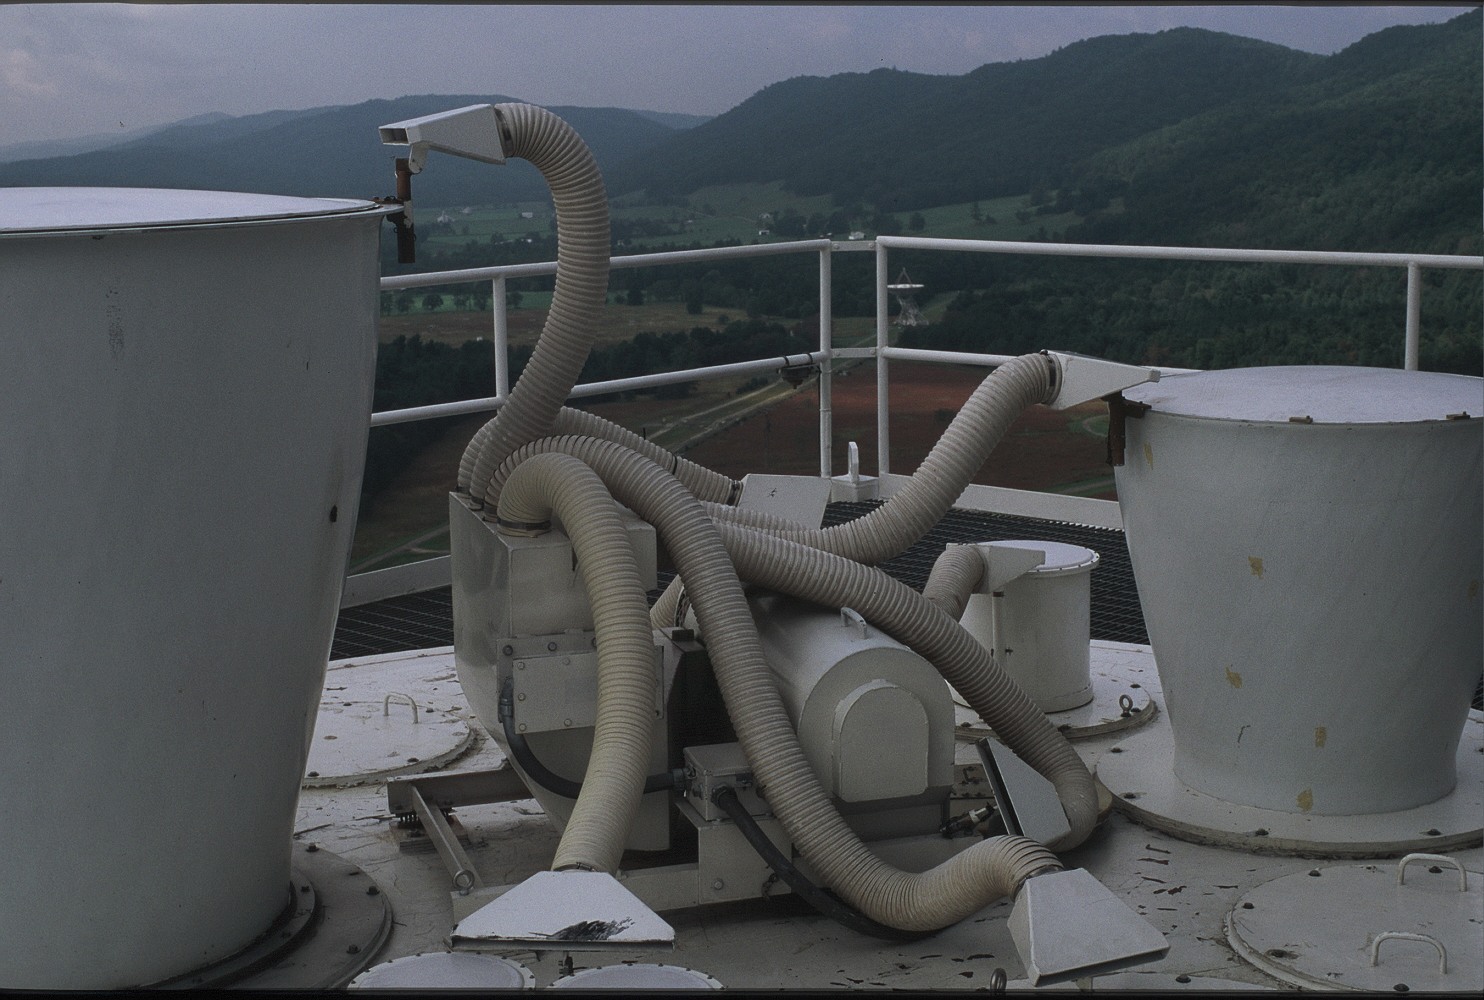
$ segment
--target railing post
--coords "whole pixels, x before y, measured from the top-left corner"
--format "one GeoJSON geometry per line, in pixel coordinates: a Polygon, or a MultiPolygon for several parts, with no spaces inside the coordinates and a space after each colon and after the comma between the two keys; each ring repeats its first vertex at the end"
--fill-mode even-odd
{"type": "Polygon", "coordinates": [[[820,476],[827,479],[833,475],[832,450],[832,258],[830,246],[819,250],[819,349],[825,356],[821,363],[818,381],[819,401],[819,416],[820,476]]]}
{"type": "Polygon", "coordinates": [[[495,375],[495,395],[501,398],[509,395],[508,346],[508,324],[506,279],[504,275],[498,275],[492,279],[493,342],[495,375]]]}
{"type": "Polygon", "coordinates": [[[1404,369],[1415,371],[1419,368],[1421,271],[1420,265],[1415,261],[1407,263],[1407,306],[1405,336],[1404,369]]]}
{"type": "Polygon", "coordinates": [[[876,336],[877,414],[878,476],[885,477],[889,472],[889,418],[888,407],[889,393],[888,360],[884,351],[889,346],[888,277],[887,248],[877,239],[875,246],[876,278],[876,336]]]}

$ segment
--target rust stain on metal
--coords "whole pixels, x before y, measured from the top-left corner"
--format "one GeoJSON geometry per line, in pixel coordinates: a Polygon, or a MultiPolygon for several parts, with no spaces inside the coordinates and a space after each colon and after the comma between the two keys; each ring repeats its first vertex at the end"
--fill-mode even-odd
{"type": "Polygon", "coordinates": [[[1262,578],[1264,571],[1263,561],[1261,557],[1249,556],[1248,560],[1251,571],[1253,575],[1262,578]]]}
{"type": "Polygon", "coordinates": [[[1232,670],[1229,665],[1225,670],[1226,678],[1233,688],[1241,688],[1243,681],[1241,674],[1232,670]]]}
{"type": "Polygon", "coordinates": [[[1313,794],[1311,789],[1305,789],[1296,797],[1296,801],[1301,811],[1307,813],[1313,808],[1313,794]]]}
{"type": "Polygon", "coordinates": [[[1314,742],[1316,748],[1320,748],[1324,747],[1327,740],[1327,727],[1318,725],[1315,729],[1314,742]]]}
{"type": "Polygon", "coordinates": [[[1468,589],[1468,596],[1470,600],[1477,598],[1480,592],[1480,580],[1471,580],[1468,589]]]}

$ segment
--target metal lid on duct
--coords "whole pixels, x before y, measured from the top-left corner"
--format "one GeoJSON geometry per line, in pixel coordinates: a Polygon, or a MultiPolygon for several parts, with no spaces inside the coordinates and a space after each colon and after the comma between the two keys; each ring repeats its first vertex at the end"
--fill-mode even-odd
{"type": "Polygon", "coordinates": [[[531,971],[519,962],[492,955],[472,953],[423,953],[399,958],[371,967],[350,982],[349,987],[363,989],[460,989],[505,990],[535,989],[535,978],[531,971]]]}
{"type": "Polygon", "coordinates": [[[395,211],[395,208],[361,200],[293,197],[232,192],[111,187],[81,188],[53,187],[28,187],[0,190],[0,236],[233,225],[395,211]]]}
{"type": "Polygon", "coordinates": [[[1040,578],[1054,577],[1089,571],[1095,568],[1099,561],[1099,553],[1082,546],[1059,542],[1032,540],[1003,540],[986,543],[993,549],[1021,549],[1044,553],[1044,561],[1025,571],[1024,575],[1040,578]]]}
{"type": "Polygon", "coordinates": [[[1443,373],[1343,366],[1293,366],[1222,370],[1176,375],[1124,390],[1124,397],[1170,415],[1264,423],[1393,424],[1477,417],[1484,413],[1484,396],[1477,378],[1443,373]]]}

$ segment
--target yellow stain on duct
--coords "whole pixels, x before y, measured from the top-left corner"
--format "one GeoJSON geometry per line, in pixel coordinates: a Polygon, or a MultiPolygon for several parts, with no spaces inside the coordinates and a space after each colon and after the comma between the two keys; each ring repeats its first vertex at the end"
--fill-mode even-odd
{"type": "Polygon", "coordinates": [[[1327,728],[1324,726],[1319,726],[1315,728],[1314,743],[1317,748],[1323,748],[1327,740],[1327,728]]]}
{"type": "Polygon", "coordinates": [[[1152,447],[1148,441],[1143,444],[1143,451],[1148,467],[1152,470],[1154,463],[1152,447]]]}
{"type": "Polygon", "coordinates": [[[1226,678],[1233,688],[1241,688],[1243,682],[1242,675],[1234,671],[1228,666],[1225,670],[1226,678]]]}
{"type": "Polygon", "coordinates": [[[1313,805],[1313,794],[1311,789],[1306,789],[1297,796],[1296,801],[1301,811],[1306,813],[1312,809],[1313,805]]]}
{"type": "Polygon", "coordinates": [[[1262,557],[1248,557],[1249,564],[1252,574],[1260,578],[1263,576],[1264,569],[1262,557]]]}

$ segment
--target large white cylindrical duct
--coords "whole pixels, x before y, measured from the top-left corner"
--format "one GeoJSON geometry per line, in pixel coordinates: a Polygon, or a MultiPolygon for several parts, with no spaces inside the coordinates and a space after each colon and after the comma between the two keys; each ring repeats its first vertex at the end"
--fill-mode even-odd
{"type": "Polygon", "coordinates": [[[379,232],[384,209],[369,202],[271,197],[217,192],[31,188],[0,192],[0,309],[5,357],[0,372],[0,560],[0,786],[9,807],[0,866],[0,987],[115,990],[156,982],[214,963],[252,944],[291,903],[290,851],[297,797],[317,708],[357,511],[374,378],[379,232]]]}
{"type": "Polygon", "coordinates": [[[1173,733],[1175,774],[1186,786],[1225,801],[1293,813],[1340,815],[1399,811],[1438,800],[1456,784],[1456,755],[1472,692],[1481,672],[1481,418],[1484,390],[1481,379],[1436,373],[1340,367],[1280,367],[1184,374],[1125,391],[1135,410],[1126,422],[1126,463],[1115,470],[1128,544],[1173,733]]]}

